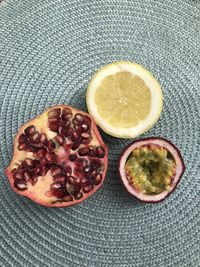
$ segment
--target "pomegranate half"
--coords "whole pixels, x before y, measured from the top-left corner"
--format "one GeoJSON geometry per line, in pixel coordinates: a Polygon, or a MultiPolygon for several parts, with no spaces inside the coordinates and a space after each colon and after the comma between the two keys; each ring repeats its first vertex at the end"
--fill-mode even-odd
{"type": "Polygon", "coordinates": [[[91,117],[87,113],[62,104],[51,108],[24,124],[19,130],[14,140],[14,152],[12,160],[6,171],[11,185],[15,192],[31,199],[39,204],[50,207],[63,207],[78,204],[96,192],[101,186],[104,180],[106,174],[108,162],[108,150],[99,133],[96,125],[91,117]]]}
{"type": "Polygon", "coordinates": [[[140,200],[144,202],[151,203],[156,203],[161,201],[171,194],[176,187],[179,181],[185,170],[185,166],[181,155],[179,151],[176,146],[169,141],[163,138],[158,138],[152,137],[150,138],[146,138],[135,141],[126,147],[122,152],[120,156],[118,164],[119,174],[124,185],[128,192],[135,197],[140,200]]]}

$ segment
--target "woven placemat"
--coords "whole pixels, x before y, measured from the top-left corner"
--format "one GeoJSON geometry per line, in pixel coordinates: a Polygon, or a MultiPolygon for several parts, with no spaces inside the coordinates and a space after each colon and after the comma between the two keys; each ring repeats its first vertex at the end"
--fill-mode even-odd
{"type": "Polygon", "coordinates": [[[56,266],[91,266],[178,267],[200,267],[200,114],[200,0],[182,0],[101,0],[37,0],[2,0],[0,6],[0,150],[0,266],[56,266]],[[92,74],[103,65],[117,60],[130,60],[142,64],[152,72],[161,83],[164,95],[164,109],[158,123],[145,136],[161,136],[169,139],[177,145],[181,151],[186,165],[186,171],[176,191],[162,203],[153,205],[140,203],[133,199],[123,188],[118,177],[116,163],[122,148],[132,140],[113,139],[102,132],[103,139],[109,145],[109,168],[106,180],[101,190],[80,205],[69,208],[57,209],[49,209],[38,205],[14,193],[10,187],[4,172],[12,157],[12,140],[19,126],[29,119],[55,104],[67,104],[86,110],[85,91],[92,74]]]}

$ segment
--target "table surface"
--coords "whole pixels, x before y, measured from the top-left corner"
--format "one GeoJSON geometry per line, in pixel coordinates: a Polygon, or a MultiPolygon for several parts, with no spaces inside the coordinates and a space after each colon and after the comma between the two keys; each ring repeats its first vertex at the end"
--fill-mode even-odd
{"type": "Polygon", "coordinates": [[[88,266],[181,267],[196,267],[200,265],[200,111],[200,0],[163,0],[159,1],[149,0],[99,0],[39,0],[2,0],[0,5],[0,163],[0,266],[66,266],[88,266]],[[101,190],[81,204],[70,208],[56,209],[49,209],[38,205],[29,200],[14,193],[10,187],[4,171],[12,156],[12,140],[19,126],[29,119],[44,111],[47,107],[57,104],[68,104],[86,111],[85,92],[89,81],[94,72],[105,64],[119,60],[129,60],[142,64],[152,72],[161,84],[164,96],[164,107],[160,120],[145,136],[162,136],[174,142],[181,151],[186,165],[186,171],[176,191],[165,201],[155,205],[139,203],[124,190],[117,175],[117,160],[121,151],[131,140],[116,139],[102,133],[103,138],[109,148],[109,167],[105,182],[101,190]]]}

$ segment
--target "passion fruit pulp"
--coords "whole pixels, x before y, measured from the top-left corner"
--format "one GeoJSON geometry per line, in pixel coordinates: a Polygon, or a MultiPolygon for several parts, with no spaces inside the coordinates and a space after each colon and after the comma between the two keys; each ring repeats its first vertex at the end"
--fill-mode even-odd
{"type": "Polygon", "coordinates": [[[153,203],[159,202],[163,200],[167,197],[173,192],[185,170],[185,166],[181,155],[177,147],[166,139],[162,138],[157,138],[153,137],[139,140],[132,143],[127,147],[123,151],[119,159],[119,174],[124,185],[128,192],[140,200],[144,202],[153,203]]]}

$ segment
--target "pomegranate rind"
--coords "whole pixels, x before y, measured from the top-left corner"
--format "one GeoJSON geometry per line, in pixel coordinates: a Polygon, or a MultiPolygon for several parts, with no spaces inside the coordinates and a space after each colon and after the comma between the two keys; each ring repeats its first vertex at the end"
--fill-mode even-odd
{"type": "Polygon", "coordinates": [[[70,106],[64,105],[57,105],[48,109],[34,118],[30,120],[21,126],[18,131],[13,141],[14,146],[13,149],[13,156],[11,161],[9,165],[6,169],[5,171],[13,191],[20,195],[24,196],[43,206],[50,207],[67,207],[75,205],[80,203],[92,195],[98,190],[99,190],[103,183],[104,182],[108,166],[108,147],[103,141],[96,125],[96,124],[92,118],[89,114],[81,110],[76,109],[70,106]],[[104,167],[104,169],[102,173],[102,178],[101,182],[97,185],[88,193],[84,193],[83,197],[80,199],[75,200],[66,202],[61,202],[58,200],[59,201],[55,203],[47,202],[43,201],[42,197],[38,195],[34,195],[29,192],[28,190],[22,191],[17,190],[14,185],[14,180],[12,174],[12,170],[15,163],[18,159],[18,152],[19,154],[18,145],[18,141],[19,137],[24,131],[28,126],[36,124],[35,123],[35,119],[43,121],[43,118],[47,118],[49,111],[50,111],[56,108],[69,108],[72,110],[73,114],[77,113],[81,113],[83,115],[90,117],[91,121],[91,130],[92,136],[96,138],[95,139],[99,145],[105,149],[105,155],[103,159],[104,167]]]}
{"type": "Polygon", "coordinates": [[[139,200],[146,203],[157,203],[162,201],[170,195],[176,188],[185,170],[185,165],[182,157],[180,152],[176,146],[171,142],[168,140],[164,138],[158,137],[151,137],[149,138],[144,138],[133,142],[126,147],[124,149],[121,153],[121,154],[118,161],[118,172],[123,184],[128,192],[133,196],[139,200]],[[161,192],[162,193],[156,194],[145,194],[141,192],[136,191],[133,187],[129,182],[126,175],[125,168],[125,164],[127,160],[128,157],[135,148],[138,148],[144,145],[151,145],[149,144],[158,145],[164,148],[170,152],[173,156],[176,164],[176,172],[175,176],[174,176],[169,190],[161,192]]]}

